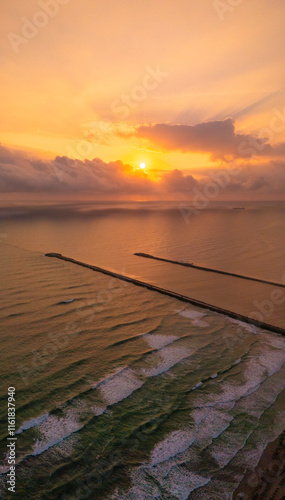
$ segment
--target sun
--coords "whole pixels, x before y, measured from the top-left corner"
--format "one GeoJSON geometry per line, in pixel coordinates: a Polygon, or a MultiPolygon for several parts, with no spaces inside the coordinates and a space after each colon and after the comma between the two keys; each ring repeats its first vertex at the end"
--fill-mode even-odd
{"type": "Polygon", "coordinates": [[[142,169],[145,169],[146,165],[145,163],[140,163],[139,167],[142,169]]]}

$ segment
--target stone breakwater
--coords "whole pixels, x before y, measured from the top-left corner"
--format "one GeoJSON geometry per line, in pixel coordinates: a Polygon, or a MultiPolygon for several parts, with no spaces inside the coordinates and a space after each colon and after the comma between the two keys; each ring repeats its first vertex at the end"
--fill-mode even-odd
{"type": "Polygon", "coordinates": [[[173,260],[160,257],[153,256],[149,254],[143,253],[138,252],[133,255],[160,261],[161,261],[178,265],[192,268],[209,272],[230,276],[240,278],[246,280],[254,281],[275,286],[285,288],[285,284],[262,279],[260,278],[251,277],[234,273],[201,266],[186,262],[178,261],[173,260]]]}
{"type": "Polygon", "coordinates": [[[103,274],[125,281],[132,283],[137,286],[143,287],[148,289],[177,299],[191,304],[232,318],[236,320],[244,322],[266,330],[272,331],[280,334],[285,335],[285,329],[280,327],[269,324],[263,322],[232,311],[227,310],[211,304],[177,293],[152,284],[147,283],[100,267],[81,262],[58,253],[46,253],[45,256],[55,258],[78,265],[103,274]]]}

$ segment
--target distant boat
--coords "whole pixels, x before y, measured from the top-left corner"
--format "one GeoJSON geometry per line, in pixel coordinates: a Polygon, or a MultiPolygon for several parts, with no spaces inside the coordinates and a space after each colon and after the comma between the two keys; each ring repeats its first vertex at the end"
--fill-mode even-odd
{"type": "Polygon", "coordinates": [[[246,208],[244,207],[234,207],[231,209],[236,210],[243,210],[246,208]]]}

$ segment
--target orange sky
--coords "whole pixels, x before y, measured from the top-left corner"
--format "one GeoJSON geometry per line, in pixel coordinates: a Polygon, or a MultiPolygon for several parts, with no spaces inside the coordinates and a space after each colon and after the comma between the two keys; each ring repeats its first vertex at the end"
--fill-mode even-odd
{"type": "MultiPolygon", "coordinates": [[[[192,176],[199,182],[228,162],[235,162],[243,166],[243,187],[249,175],[249,186],[259,177],[265,179],[259,197],[280,198],[276,185],[284,181],[285,139],[285,99],[284,32],[285,10],[284,0],[247,0],[218,2],[214,0],[155,0],[117,1],[77,0],[14,0],[7,2],[1,1],[1,72],[0,85],[1,107],[0,140],[3,147],[49,161],[58,155],[80,160],[98,158],[106,164],[119,161],[132,167],[139,183],[142,175],[137,169],[142,162],[146,164],[145,175],[155,184],[166,174],[177,169],[185,176],[192,176]],[[241,137],[255,149],[254,158],[235,152],[242,141],[241,137]],[[265,139],[271,150],[251,144],[252,138],[265,139]],[[219,124],[226,123],[228,136],[224,147],[219,124]],[[208,130],[198,127],[208,122],[214,124],[209,128],[214,140],[208,140],[208,130]],[[165,129],[154,128],[157,123],[167,125],[165,129]],[[216,136],[218,146],[213,146],[216,136]]],[[[2,172],[6,191],[10,189],[6,167],[2,172]]],[[[236,196],[233,190],[228,197],[236,196]]]]}

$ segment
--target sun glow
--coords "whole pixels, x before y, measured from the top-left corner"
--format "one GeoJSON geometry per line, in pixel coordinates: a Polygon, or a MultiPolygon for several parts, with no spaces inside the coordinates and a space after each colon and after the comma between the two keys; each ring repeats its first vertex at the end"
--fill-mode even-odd
{"type": "Polygon", "coordinates": [[[139,167],[142,169],[145,169],[146,165],[145,163],[140,163],[139,167]]]}

